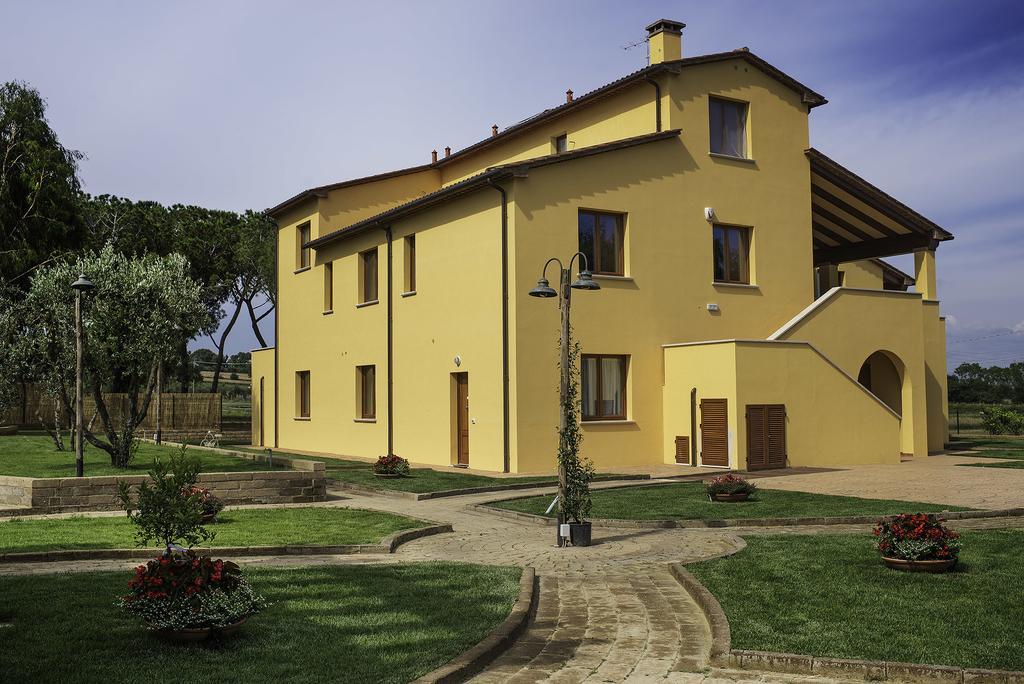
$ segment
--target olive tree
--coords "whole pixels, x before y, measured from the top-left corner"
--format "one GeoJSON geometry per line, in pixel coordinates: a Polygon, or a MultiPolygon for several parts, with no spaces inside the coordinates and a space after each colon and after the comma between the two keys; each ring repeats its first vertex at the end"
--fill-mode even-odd
{"type": "MultiPolygon", "coordinates": [[[[182,335],[190,337],[208,325],[208,310],[203,306],[201,286],[189,277],[189,263],[181,255],[129,257],[108,248],[45,267],[33,277],[26,301],[29,333],[41,348],[52,344],[53,354],[47,362],[62,363],[74,354],[74,299],[70,284],[83,272],[96,287],[84,300],[84,324],[86,341],[84,359],[86,388],[94,401],[102,437],[90,428],[85,434],[87,441],[109,454],[113,465],[125,468],[131,459],[135,431],[147,414],[155,387],[157,365],[173,354],[182,335]],[[114,414],[106,402],[103,391],[112,386],[123,387],[126,398],[124,409],[114,414]]],[[[60,398],[70,416],[72,409],[62,391],[60,398]]]]}

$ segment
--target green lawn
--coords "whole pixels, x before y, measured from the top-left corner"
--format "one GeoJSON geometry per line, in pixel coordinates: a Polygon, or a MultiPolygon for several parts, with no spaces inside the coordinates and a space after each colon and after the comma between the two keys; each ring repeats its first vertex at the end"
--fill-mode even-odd
{"type": "Polygon", "coordinates": [[[747,537],[747,548],[734,556],[687,566],[719,600],[730,622],[733,648],[808,654],[821,656],[1016,670],[1024,669],[1024,622],[1020,618],[1020,606],[1024,605],[1024,554],[1024,530],[965,531],[959,570],[942,575],[904,573],[888,569],[880,561],[869,535],[823,535],[747,537]]]}
{"type": "Polygon", "coordinates": [[[973,457],[1005,459],[1011,459],[1006,462],[1000,463],[978,463],[960,464],[961,466],[970,467],[1001,468],[1024,469],[1024,439],[1008,437],[994,436],[993,437],[975,438],[968,440],[962,440],[954,443],[954,449],[977,449],[976,453],[969,455],[973,457]]]}
{"type": "MultiPolygon", "coordinates": [[[[39,434],[0,436],[0,475],[46,478],[75,477],[75,455],[69,444],[65,444],[66,450],[60,453],[54,449],[53,442],[48,436],[39,434]]],[[[87,444],[84,453],[84,472],[85,476],[138,475],[148,472],[156,456],[170,456],[178,451],[178,447],[164,446],[140,442],[135,459],[127,469],[113,467],[106,452],[87,444]]],[[[201,458],[204,472],[219,472],[269,470],[267,465],[232,456],[204,451],[198,449],[190,451],[201,458]]]]}
{"type": "MultiPolygon", "coordinates": [[[[224,511],[219,515],[219,521],[206,527],[217,535],[207,546],[233,546],[374,544],[396,531],[425,526],[426,522],[382,512],[340,508],[302,507],[265,509],[235,509],[224,511]]],[[[0,553],[74,549],[134,548],[134,527],[125,516],[109,517],[92,517],[76,516],[62,519],[18,518],[0,523],[0,553]]]]}
{"type": "MultiPolygon", "coordinates": [[[[671,519],[712,519],[826,517],[862,515],[887,515],[905,512],[926,512],[964,509],[943,505],[837,496],[777,490],[759,489],[752,501],[736,503],[709,502],[702,482],[683,483],[596,490],[592,494],[593,505],[591,518],[646,520],[671,519]]],[[[551,502],[550,495],[500,501],[490,505],[508,510],[543,515],[551,502]]],[[[546,516],[553,517],[557,514],[553,511],[546,516]]]]}
{"type": "MultiPolygon", "coordinates": [[[[466,473],[454,468],[450,471],[438,471],[427,468],[413,468],[407,478],[378,478],[373,474],[372,463],[345,459],[326,457],[314,457],[274,450],[274,454],[299,458],[321,460],[326,464],[326,475],[328,479],[375,489],[383,489],[417,493],[423,493],[467,488],[493,486],[507,484],[543,482],[557,483],[555,476],[536,476],[501,478],[466,473]]],[[[261,453],[263,449],[250,449],[261,453]]]]}
{"type": "Polygon", "coordinates": [[[339,681],[376,684],[408,682],[445,663],[482,639],[508,615],[518,594],[521,569],[444,563],[412,563],[397,565],[332,566],[247,569],[252,585],[273,605],[252,619],[235,638],[211,645],[168,644],[146,632],[140,624],[119,612],[113,605],[115,597],[126,592],[130,572],[117,572],[0,577],[0,621],[12,624],[0,629],[0,669],[6,682],[94,682],[107,684],[180,680],[219,682],[300,682],[339,681]]]}

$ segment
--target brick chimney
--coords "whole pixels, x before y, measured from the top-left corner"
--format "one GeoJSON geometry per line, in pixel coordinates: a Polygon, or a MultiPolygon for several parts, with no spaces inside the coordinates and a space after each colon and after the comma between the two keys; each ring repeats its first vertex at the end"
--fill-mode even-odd
{"type": "Polygon", "coordinates": [[[648,32],[649,64],[656,64],[682,58],[681,41],[681,33],[686,24],[679,22],[665,19],[661,19],[645,27],[648,32]]]}

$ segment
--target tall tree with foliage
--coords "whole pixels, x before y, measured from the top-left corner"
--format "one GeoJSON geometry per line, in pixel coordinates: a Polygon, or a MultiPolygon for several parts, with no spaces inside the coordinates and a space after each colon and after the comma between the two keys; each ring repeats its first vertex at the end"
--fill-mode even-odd
{"type": "Polygon", "coordinates": [[[1015,362],[1006,367],[993,366],[984,367],[977,363],[964,363],[957,367],[953,373],[948,376],[948,394],[950,402],[975,403],[1024,403],[1024,362],[1015,362]]]}
{"type": "Polygon", "coordinates": [[[20,357],[18,353],[18,343],[20,332],[18,302],[9,289],[0,286],[0,424],[4,423],[5,416],[16,407],[20,395],[18,379],[20,378],[20,357]]]}
{"type": "Polygon", "coordinates": [[[56,255],[76,248],[82,240],[82,225],[77,216],[77,200],[80,190],[78,163],[83,154],[63,146],[46,119],[46,104],[37,90],[22,82],[12,81],[0,85],[0,280],[22,286],[24,275],[35,266],[56,255]]]}
{"type": "Polygon", "coordinates": [[[127,257],[108,246],[101,251],[47,266],[34,275],[26,303],[30,308],[48,312],[50,326],[33,328],[33,333],[44,337],[63,350],[73,349],[73,299],[69,285],[82,272],[97,286],[84,302],[86,339],[84,362],[87,388],[94,401],[103,436],[87,431],[86,437],[90,443],[108,453],[114,466],[125,467],[131,460],[135,430],[147,414],[155,387],[157,365],[175,351],[176,340],[182,335],[192,336],[209,325],[209,315],[203,303],[201,286],[189,277],[189,264],[182,255],[127,257]],[[127,395],[124,410],[113,414],[102,392],[117,383],[127,395]]]}

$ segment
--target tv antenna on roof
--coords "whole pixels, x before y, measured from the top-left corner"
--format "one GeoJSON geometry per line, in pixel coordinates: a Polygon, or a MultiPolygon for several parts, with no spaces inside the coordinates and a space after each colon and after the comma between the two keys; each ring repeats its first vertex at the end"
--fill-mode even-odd
{"type": "MultiPolygon", "coordinates": [[[[620,46],[623,50],[628,51],[634,48],[639,47],[648,43],[649,37],[645,37],[645,38],[636,42],[620,46]]],[[[645,56],[645,60],[649,67],[649,53],[645,56]]]]}

